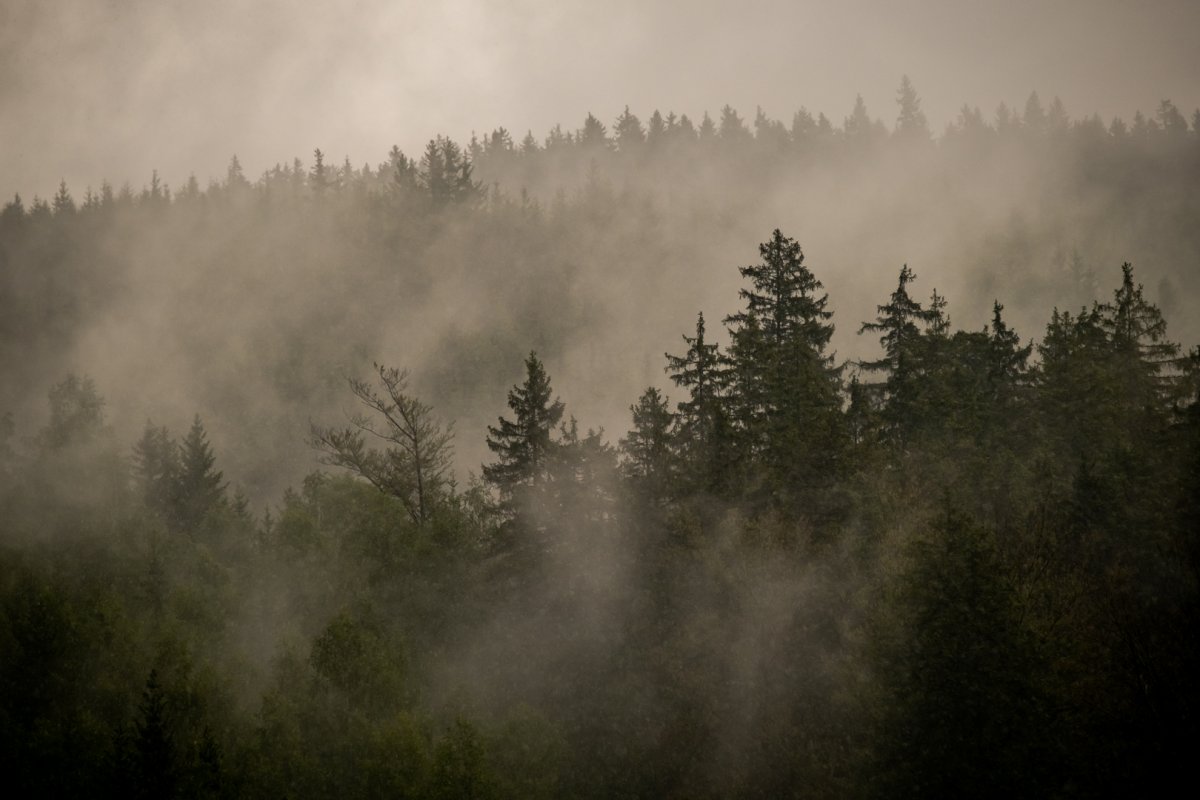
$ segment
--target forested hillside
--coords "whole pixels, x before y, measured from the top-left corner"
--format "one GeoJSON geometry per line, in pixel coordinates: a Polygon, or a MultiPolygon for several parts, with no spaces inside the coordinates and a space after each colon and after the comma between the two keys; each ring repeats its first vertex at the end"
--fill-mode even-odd
{"type": "Polygon", "coordinates": [[[1184,780],[1197,744],[1200,606],[1200,348],[1200,112],[1189,122],[1168,100],[1132,121],[1070,118],[1060,101],[984,116],[971,107],[935,138],[906,78],[892,127],[871,117],[860,100],[840,125],[802,109],[790,119],[631,114],[517,141],[503,128],[461,144],[439,136],[417,157],[394,150],[378,165],[333,164],[320,150],[249,179],[237,159],[208,186],[61,189],[50,201],[13,199],[0,215],[0,763],[18,796],[454,797],[1131,796],[1184,780]]]}

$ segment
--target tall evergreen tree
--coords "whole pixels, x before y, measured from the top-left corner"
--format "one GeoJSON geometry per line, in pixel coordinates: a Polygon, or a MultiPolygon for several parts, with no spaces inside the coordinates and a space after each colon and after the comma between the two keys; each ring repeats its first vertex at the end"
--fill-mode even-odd
{"type": "Polygon", "coordinates": [[[923,361],[922,325],[939,324],[940,309],[926,310],[908,294],[908,286],[917,277],[906,264],[900,271],[897,287],[886,304],[878,306],[878,318],[873,322],[863,322],[858,334],[869,331],[881,333],[880,342],[885,353],[881,359],[860,362],[860,367],[868,372],[883,373],[884,380],[864,385],[875,397],[883,412],[885,427],[884,435],[896,442],[902,442],[918,420],[923,361]]]}
{"type": "Polygon", "coordinates": [[[840,390],[840,369],[826,350],[834,330],[822,285],[805,265],[800,245],[776,229],[770,241],[760,244],[761,263],[738,269],[751,285],[739,291],[746,309],[725,319],[733,327],[730,357],[733,381],[732,398],[748,454],[764,461],[772,493],[786,498],[820,483],[832,481],[840,468],[844,448],[840,390]]]}
{"type": "Polygon", "coordinates": [[[498,458],[494,463],[483,466],[483,477],[498,490],[503,506],[509,514],[517,511],[520,503],[528,497],[529,491],[540,487],[547,479],[554,442],[553,433],[563,416],[564,404],[553,396],[549,377],[534,351],[525,359],[526,377],[523,383],[512,388],[508,394],[508,405],[514,414],[514,419],[500,418],[497,426],[488,426],[487,446],[498,458]]]}
{"type": "Polygon", "coordinates": [[[1179,364],[1179,345],[1166,339],[1166,323],[1159,309],[1144,298],[1142,285],[1134,282],[1132,265],[1127,262],[1122,265],[1122,284],[1114,293],[1114,301],[1098,306],[1098,324],[1106,332],[1115,357],[1119,363],[1118,370],[1123,375],[1122,388],[1127,403],[1162,408],[1174,400],[1174,390],[1178,383],[1171,369],[1179,364]]]}
{"type": "Polygon", "coordinates": [[[646,140],[646,133],[638,117],[630,112],[629,107],[625,106],[624,110],[615,122],[614,129],[615,144],[620,152],[635,152],[646,140]]]}
{"type": "Polygon", "coordinates": [[[181,443],[179,464],[178,493],[180,520],[186,529],[193,529],[204,522],[207,516],[224,505],[226,485],[223,481],[223,473],[215,469],[215,456],[209,443],[205,429],[197,413],[191,427],[181,443]]]}
{"type": "Polygon", "coordinates": [[[156,427],[148,420],[141,439],[134,445],[134,472],[142,490],[144,501],[147,507],[171,520],[175,512],[181,469],[179,449],[165,427],[156,427]]]}
{"type": "Polygon", "coordinates": [[[908,76],[904,74],[897,95],[897,103],[899,107],[899,113],[894,133],[896,137],[906,141],[927,142],[931,141],[931,135],[925,115],[920,106],[920,100],[908,76]]]}
{"type": "Polygon", "coordinates": [[[653,500],[665,498],[674,470],[674,454],[672,444],[672,428],[675,418],[669,408],[667,399],[655,387],[648,387],[631,410],[633,427],[627,436],[620,441],[620,447],[624,457],[622,464],[624,475],[653,500]]]}
{"type": "Polygon", "coordinates": [[[689,349],[681,356],[666,354],[668,374],[673,382],[689,392],[689,400],[679,401],[676,426],[686,473],[684,477],[686,490],[725,492],[733,476],[733,456],[730,423],[725,397],[730,374],[716,342],[707,342],[704,315],[699,312],[694,337],[682,336],[689,349]]]}

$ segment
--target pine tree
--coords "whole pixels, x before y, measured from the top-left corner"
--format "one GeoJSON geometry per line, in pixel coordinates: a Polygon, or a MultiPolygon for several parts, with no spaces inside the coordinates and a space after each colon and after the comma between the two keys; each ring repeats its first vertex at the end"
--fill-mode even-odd
{"type": "Polygon", "coordinates": [[[908,76],[904,74],[897,95],[897,103],[900,109],[894,133],[897,138],[908,141],[919,142],[931,142],[931,135],[925,115],[920,107],[920,100],[908,76]]]}
{"type": "Polygon", "coordinates": [[[800,245],[776,229],[770,241],[760,245],[761,263],[738,269],[752,285],[739,291],[746,309],[725,320],[731,326],[732,400],[747,454],[763,460],[772,492],[778,497],[791,497],[818,484],[832,481],[840,468],[844,445],[840,390],[840,369],[834,365],[834,355],[825,351],[834,331],[822,284],[805,265],[800,245]]]}
{"type": "Polygon", "coordinates": [[[1019,335],[1007,326],[1002,317],[1003,305],[996,299],[993,306],[993,317],[989,331],[990,363],[989,375],[992,385],[1000,400],[1004,400],[1024,381],[1028,368],[1028,359],[1032,351],[1032,343],[1021,347],[1019,335]]]}
{"type": "Polygon", "coordinates": [[[905,570],[895,593],[891,615],[875,640],[877,674],[885,691],[876,743],[878,788],[883,796],[946,797],[981,795],[1004,797],[1033,795],[1050,763],[1047,705],[1036,679],[1039,671],[1037,646],[1022,620],[1023,611],[1007,577],[994,534],[960,513],[950,512],[938,519],[929,531],[910,546],[905,570]]]}
{"type": "Polygon", "coordinates": [[[653,500],[663,499],[671,482],[675,464],[671,431],[676,416],[669,410],[668,400],[654,387],[648,387],[631,410],[633,427],[627,436],[620,441],[620,447],[623,454],[622,469],[626,477],[640,490],[653,500]]]}
{"type": "Polygon", "coordinates": [[[577,141],[582,148],[592,150],[600,150],[607,149],[609,142],[605,126],[593,115],[589,112],[585,120],[583,128],[578,132],[577,141]]]}
{"type": "Polygon", "coordinates": [[[147,507],[169,519],[174,516],[181,468],[179,450],[165,427],[156,427],[148,420],[142,436],[134,447],[134,474],[141,486],[143,497],[147,507]]]}
{"type": "Polygon", "coordinates": [[[694,337],[682,336],[689,349],[681,356],[666,354],[667,364],[666,370],[675,384],[689,391],[690,399],[677,403],[676,432],[684,468],[684,489],[722,493],[728,489],[734,478],[732,474],[735,460],[728,411],[724,397],[729,381],[729,372],[717,344],[705,341],[706,329],[703,313],[699,312],[694,337]]]}
{"type": "Polygon", "coordinates": [[[1114,301],[1098,306],[1100,327],[1106,332],[1125,379],[1124,383],[1127,403],[1166,407],[1174,398],[1174,388],[1178,384],[1169,371],[1179,364],[1179,345],[1166,339],[1166,323],[1159,309],[1144,299],[1142,285],[1134,283],[1132,265],[1127,262],[1122,265],[1122,285],[1114,293],[1114,301]]]}
{"type": "Polygon", "coordinates": [[[75,214],[77,210],[76,205],[67,187],[65,180],[61,181],[52,203],[53,212],[56,217],[65,216],[71,216],[75,214]]]}
{"type": "Polygon", "coordinates": [[[848,144],[861,148],[874,142],[874,125],[868,114],[861,94],[858,94],[851,115],[845,119],[843,126],[843,134],[848,144]]]}
{"type": "Polygon", "coordinates": [[[646,140],[646,134],[638,117],[630,112],[629,107],[625,106],[623,113],[617,119],[614,126],[614,136],[617,149],[622,152],[635,152],[646,140]]]}
{"type": "Polygon", "coordinates": [[[318,197],[322,197],[331,184],[327,168],[324,163],[324,153],[318,148],[314,150],[314,164],[310,173],[309,180],[309,184],[314,192],[318,197]]]}
{"type": "Polygon", "coordinates": [[[916,277],[906,264],[900,271],[897,289],[891,295],[888,303],[878,306],[878,316],[875,322],[863,322],[858,334],[869,331],[881,333],[880,342],[884,351],[883,357],[877,360],[860,362],[860,367],[867,371],[885,374],[884,380],[862,385],[874,395],[876,403],[882,408],[885,426],[884,435],[897,443],[902,443],[917,421],[923,359],[923,345],[919,324],[937,323],[939,311],[929,312],[908,294],[908,286],[916,277]]]}
{"type": "Polygon", "coordinates": [[[746,142],[752,137],[744,121],[730,105],[726,104],[722,109],[717,134],[721,141],[728,145],[736,145],[746,142]]]}
{"type": "Polygon", "coordinates": [[[535,352],[531,352],[525,361],[526,377],[522,384],[511,389],[508,395],[508,404],[516,419],[500,417],[498,425],[488,427],[487,447],[497,456],[496,462],[483,466],[483,477],[499,491],[502,505],[509,514],[516,512],[521,502],[527,499],[529,491],[543,485],[547,479],[554,442],[553,431],[562,419],[564,406],[560,400],[554,399],[549,378],[535,352]]]}
{"type": "Polygon", "coordinates": [[[180,521],[186,530],[193,530],[203,522],[209,514],[223,506],[225,502],[225,486],[222,472],[215,470],[215,456],[208,441],[206,432],[198,413],[181,444],[177,488],[180,521]]]}
{"type": "Polygon", "coordinates": [[[652,148],[656,146],[661,145],[669,129],[667,124],[660,112],[656,109],[650,117],[647,128],[646,141],[652,148]]]}
{"type": "Polygon", "coordinates": [[[473,166],[458,144],[446,137],[439,136],[429,142],[420,163],[419,181],[435,208],[471,200],[479,195],[481,188],[473,179],[473,166]]]}
{"type": "Polygon", "coordinates": [[[156,669],[151,671],[144,688],[139,709],[139,715],[134,727],[134,756],[132,780],[135,797],[162,798],[174,796],[180,780],[177,747],[171,734],[165,693],[160,683],[156,669]]]}

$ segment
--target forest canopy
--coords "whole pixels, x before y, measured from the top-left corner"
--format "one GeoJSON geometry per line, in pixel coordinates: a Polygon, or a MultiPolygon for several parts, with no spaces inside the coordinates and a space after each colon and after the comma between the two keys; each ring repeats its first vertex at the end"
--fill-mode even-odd
{"type": "Polygon", "coordinates": [[[984,115],[971,107],[935,136],[906,77],[889,127],[858,102],[840,125],[801,108],[787,123],[758,114],[587,116],[581,128],[517,137],[502,128],[461,144],[437,135],[417,157],[394,148],[379,165],[292,160],[250,180],[236,156],[220,181],[58,191],[51,200],[13,198],[0,216],[0,764],[20,796],[679,797],[1140,795],[1185,779],[1197,741],[1200,589],[1200,329],[1190,310],[1200,294],[1200,111],[1189,121],[1167,100],[1131,121],[1071,118],[1057,99],[984,115]]]}

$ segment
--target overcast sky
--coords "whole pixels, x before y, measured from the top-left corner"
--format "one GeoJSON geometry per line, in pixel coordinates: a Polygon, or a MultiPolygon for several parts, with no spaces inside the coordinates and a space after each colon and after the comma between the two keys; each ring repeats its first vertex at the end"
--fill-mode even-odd
{"type": "Polygon", "coordinates": [[[540,140],[553,123],[576,129],[590,110],[609,124],[627,103],[643,120],[656,108],[699,116],[729,103],[750,119],[758,106],[786,121],[801,104],[840,124],[861,92],[872,116],[895,121],[895,92],[902,73],[911,76],[935,131],[941,130],[965,101],[991,114],[1001,101],[1020,106],[1035,88],[1046,102],[1058,94],[1072,116],[1151,114],[1161,99],[1170,98],[1189,116],[1200,103],[1200,0],[1003,0],[939,0],[921,3],[849,1],[829,2],[591,0],[453,0],[449,2],[222,0],[0,0],[0,196],[46,194],[64,177],[77,197],[104,178],[141,188],[154,168],[175,187],[193,171],[202,182],[221,174],[235,152],[252,178],[275,163],[322,148],[333,160],[379,163],[394,142],[411,154],[437,132],[460,139],[504,125],[519,139],[530,128],[540,140]]]}

